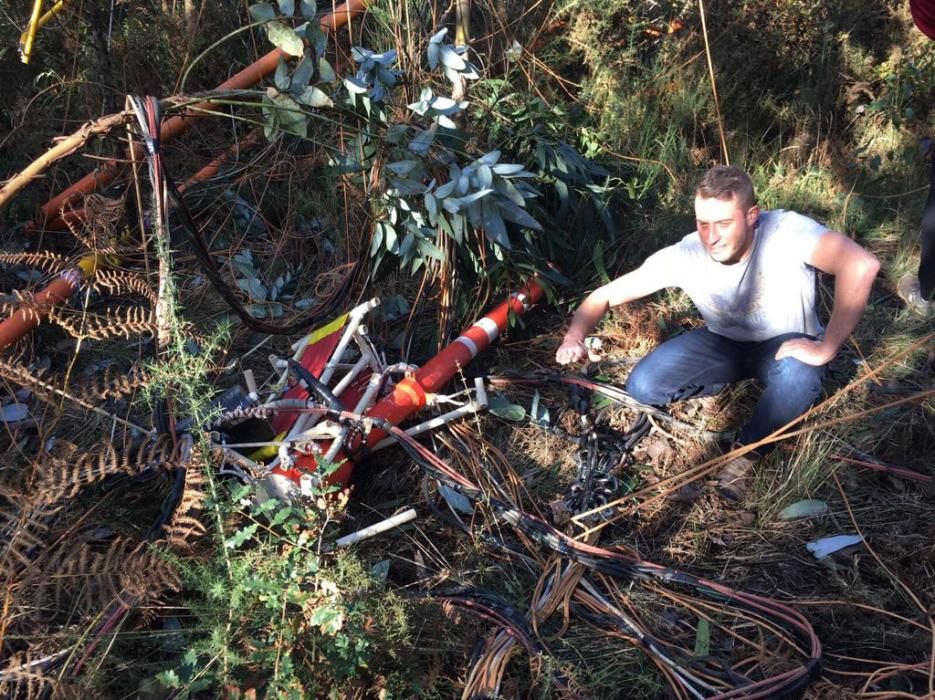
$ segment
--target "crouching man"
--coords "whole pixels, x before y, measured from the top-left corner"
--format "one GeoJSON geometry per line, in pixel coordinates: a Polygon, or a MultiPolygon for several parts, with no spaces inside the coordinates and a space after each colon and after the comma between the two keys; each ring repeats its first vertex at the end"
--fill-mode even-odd
{"type": "MultiPolygon", "coordinates": [[[[653,350],[634,367],[626,383],[627,392],[641,403],[661,407],[678,400],[715,394],[731,383],[754,377],[764,388],[750,421],[739,431],[738,443],[753,444],[806,411],[821,395],[824,366],[834,357],[862,315],[880,262],[873,255],[847,237],[793,211],[761,211],[756,204],[752,182],[746,172],[736,166],[715,166],[704,175],[696,190],[694,204],[698,230],[647,258],[639,268],[593,291],[578,308],[555,358],[559,364],[578,362],[588,357],[583,341],[610,307],[634,301],[667,287],[679,287],[689,295],[707,326],[675,337],[653,350]],[[816,269],[835,275],[834,304],[827,328],[823,328],[816,312],[816,269]]],[[[730,461],[718,477],[719,493],[735,501],[743,495],[751,467],[769,447],[730,461]]]]}

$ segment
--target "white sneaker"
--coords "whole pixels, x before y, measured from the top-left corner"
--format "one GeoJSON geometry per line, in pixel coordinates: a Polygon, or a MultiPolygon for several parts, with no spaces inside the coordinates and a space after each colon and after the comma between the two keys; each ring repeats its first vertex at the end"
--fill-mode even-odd
{"type": "Polygon", "coordinates": [[[920,282],[917,275],[910,272],[903,275],[898,282],[896,290],[899,297],[905,302],[908,309],[914,313],[925,316],[932,314],[933,303],[922,298],[920,282]]]}

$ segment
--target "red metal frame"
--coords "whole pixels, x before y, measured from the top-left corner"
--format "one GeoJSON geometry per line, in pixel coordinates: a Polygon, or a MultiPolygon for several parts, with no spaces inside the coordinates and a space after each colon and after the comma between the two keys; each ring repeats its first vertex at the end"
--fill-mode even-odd
{"type": "MultiPolygon", "coordinates": [[[[402,380],[394,387],[393,391],[364,414],[369,417],[383,419],[394,425],[400,424],[426,405],[428,394],[438,392],[465,366],[496,339],[507,327],[510,315],[521,315],[542,298],[544,289],[534,280],[530,280],[521,289],[462,332],[460,336],[444,348],[413,375],[402,380]]],[[[298,484],[303,474],[314,473],[318,466],[316,456],[301,454],[290,469],[274,468],[273,473],[283,476],[298,484]]],[[[332,484],[347,485],[355,464],[342,450],[333,461],[340,466],[328,479],[332,484]]],[[[384,431],[376,429],[367,435],[366,448],[371,448],[387,436],[384,431]]],[[[321,444],[322,453],[327,452],[331,442],[321,444]]]]}

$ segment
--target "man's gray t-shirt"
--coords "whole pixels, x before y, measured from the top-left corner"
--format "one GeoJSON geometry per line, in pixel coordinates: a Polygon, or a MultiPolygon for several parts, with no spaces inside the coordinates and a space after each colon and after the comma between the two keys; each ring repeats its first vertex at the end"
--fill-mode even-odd
{"type": "Polygon", "coordinates": [[[761,341],[788,333],[803,333],[818,337],[824,332],[816,312],[816,270],[809,263],[818,240],[828,229],[814,220],[791,211],[775,210],[762,212],[759,217],[751,256],[730,266],[712,260],[704,248],[697,231],[684,237],[680,242],[659,251],[648,258],[643,267],[661,282],[660,287],[678,287],[684,290],[696,306],[710,331],[738,341],[761,341]]]}

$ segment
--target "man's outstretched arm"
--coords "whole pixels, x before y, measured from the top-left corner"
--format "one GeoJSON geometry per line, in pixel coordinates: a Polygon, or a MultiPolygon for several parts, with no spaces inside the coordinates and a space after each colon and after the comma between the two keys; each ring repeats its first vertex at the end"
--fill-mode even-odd
{"type": "Polygon", "coordinates": [[[584,339],[594,328],[609,308],[645,297],[662,288],[658,276],[650,273],[645,265],[595,290],[584,300],[575,313],[562,343],[556,353],[556,361],[560,364],[567,364],[580,361],[587,357],[587,350],[584,344],[584,339]]]}
{"type": "Polygon", "coordinates": [[[781,345],[776,354],[776,359],[792,357],[812,366],[824,365],[835,356],[860,319],[866,307],[872,285],[881,264],[875,256],[841,233],[828,231],[821,236],[810,261],[813,266],[835,276],[835,287],[833,309],[823,340],[794,339],[787,341],[781,345]]]}

